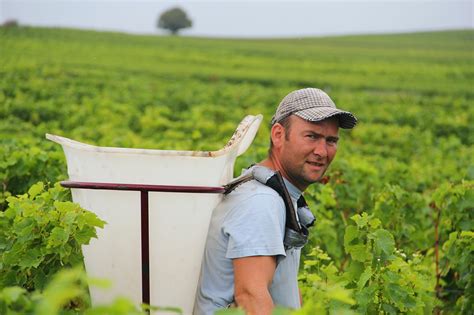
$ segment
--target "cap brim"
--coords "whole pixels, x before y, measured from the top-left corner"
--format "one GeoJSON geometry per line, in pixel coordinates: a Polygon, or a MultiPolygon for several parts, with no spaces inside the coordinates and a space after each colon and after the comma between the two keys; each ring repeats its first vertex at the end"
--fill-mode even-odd
{"type": "Polygon", "coordinates": [[[308,121],[315,122],[321,121],[333,117],[337,117],[339,121],[339,127],[345,129],[352,129],[357,123],[357,119],[352,113],[333,108],[334,107],[314,107],[296,112],[293,113],[293,114],[308,121]]]}

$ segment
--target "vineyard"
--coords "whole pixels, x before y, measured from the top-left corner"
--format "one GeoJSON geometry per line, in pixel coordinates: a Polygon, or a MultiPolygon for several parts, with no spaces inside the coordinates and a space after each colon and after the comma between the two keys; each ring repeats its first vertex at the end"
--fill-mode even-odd
{"type": "Polygon", "coordinates": [[[235,172],[266,157],[269,140],[269,122],[282,96],[297,88],[318,87],[328,92],[338,106],[354,113],[359,119],[358,127],[350,131],[341,131],[338,153],[323,184],[313,185],[305,193],[317,220],[303,254],[299,279],[303,298],[303,308],[293,314],[472,314],[474,295],[474,30],[407,34],[266,40],[243,40],[142,36],[61,29],[2,27],[0,31],[0,254],[0,314],[143,314],[129,300],[121,299],[102,307],[90,307],[87,286],[102,283],[89,283],[82,270],[81,245],[86,244],[106,222],[71,202],[70,192],[55,183],[67,178],[66,164],[61,147],[45,139],[45,133],[57,134],[86,143],[107,146],[159,149],[216,150],[225,144],[242,118],[248,114],[263,114],[264,121],[252,146],[236,163],[235,172]]]}

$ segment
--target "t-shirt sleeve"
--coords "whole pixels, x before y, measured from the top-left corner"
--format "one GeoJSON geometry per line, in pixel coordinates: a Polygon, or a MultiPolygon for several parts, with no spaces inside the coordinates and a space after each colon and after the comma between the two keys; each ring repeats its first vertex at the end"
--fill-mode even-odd
{"type": "Polygon", "coordinates": [[[226,254],[226,258],[230,259],[251,256],[286,256],[283,243],[285,224],[285,207],[283,201],[280,197],[269,194],[257,194],[244,201],[230,211],[223,224],[223,232],[227,235],[228,239],[226,254]]]}

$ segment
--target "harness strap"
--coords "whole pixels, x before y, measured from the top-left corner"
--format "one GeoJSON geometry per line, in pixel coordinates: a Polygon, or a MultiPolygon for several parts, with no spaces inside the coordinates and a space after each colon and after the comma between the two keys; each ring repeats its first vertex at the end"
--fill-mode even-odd
{"type": "Polygon", "coordinates": [[[280,172],[278,171],[274,171],[266,167],[260,166],[254,166],[250,173],[239,177],[224,186],[226,195],[233,191],[235,188],[244,183],[254,179],[276,191],[280,196],[282,198],[285,205],[286,213],[286,220],[285,225],[287,229],[290,229],[298,233],[303,233],[307,235],[307,231],[300,225],[293,203],[280,172]]]}
{"type": "Polygon", "coordinates": [[[301,233],[302,231],[301,227],[298,221],[296,212],[294,208],[292,200],[285,185],[282,177],[279,171],[275,171],[275,174],[267,181],[266,185],[275,190],[282,198],[284,202],[286,210],[286,221],[285,226],[290,229],[301,233]]]}
{"type": "Polygon", "coordinates": [[[225,190],[224,193],[226,195],[233,191],[236,188],[240,185],[244,183],[254,179],[254,177],[252,173],[250,173],[250,174],[242,176],[239,177],[234,180],[223,186],[225,190]]]}
{"type": "Polygon", "coordinates": [[[300,224],[305,227],[308,228],[314,225],[315,221],[316,221],[314,216],[311,212],[307,203],[303,195],[301,195],[297,202],[297,211],[300,224]]]}

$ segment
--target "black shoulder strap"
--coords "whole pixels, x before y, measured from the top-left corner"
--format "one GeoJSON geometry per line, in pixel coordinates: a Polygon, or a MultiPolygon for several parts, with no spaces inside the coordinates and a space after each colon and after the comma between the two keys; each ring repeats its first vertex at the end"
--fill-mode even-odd
{"type": "Polygon", "coordinates": [[[276,171],[274,175],[267,181],[266,185],[275,190],[282,198],[284,202],[286,210],[286,224],[285,222],[286,227],[298,232],[301,232],[301,227],[298,222],[296,212],[294,208],[292,200],[289,194],[282,177],[279,171],[276,171]]]}
{"type": "Polygon", "coordinates": [[[254,176],[252,171],[246,175],[237,178],[224,186],[225,190],[224,194],[228,194],[234,190],[235,188],[244,183],[253,179],[255,179],[276,191],[284,201],[286,212],[286,220],[285,225],[286,227],[298,232],[301,232],[301,227],[298,221],[296,212],[294,208],[292,200],[289,194],[283,179],[279,171],[273,171],[273,175],[266,180],[266,182],[262,182],[262,179],[254,176]]]}

